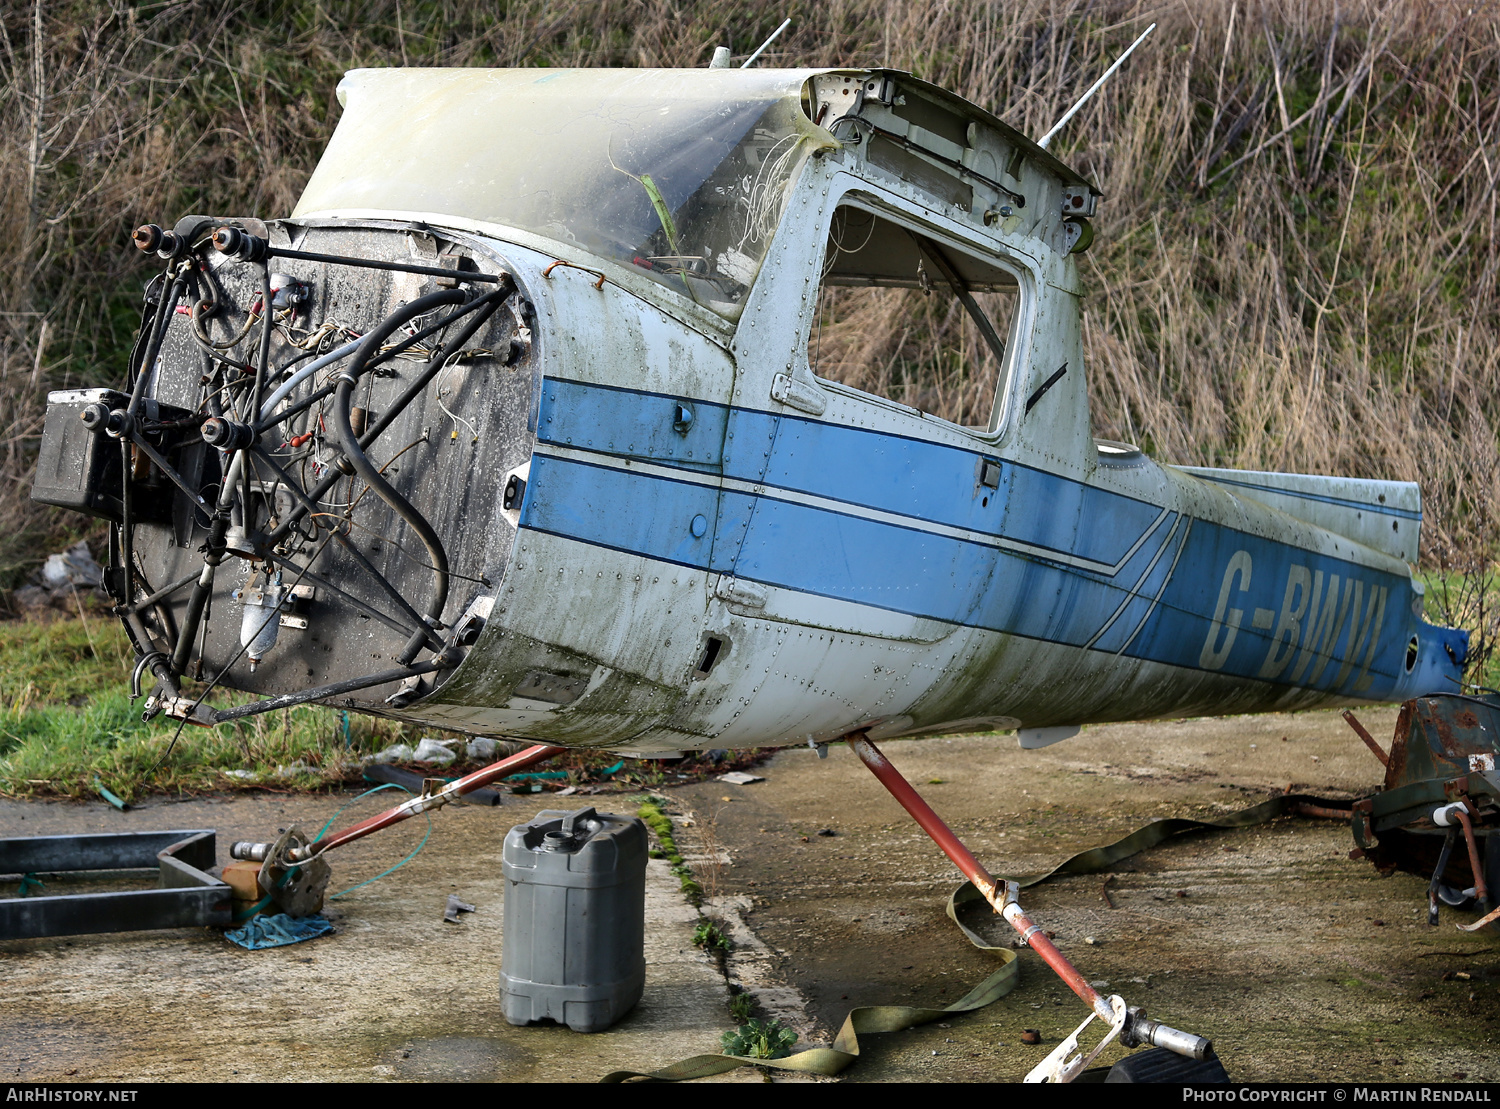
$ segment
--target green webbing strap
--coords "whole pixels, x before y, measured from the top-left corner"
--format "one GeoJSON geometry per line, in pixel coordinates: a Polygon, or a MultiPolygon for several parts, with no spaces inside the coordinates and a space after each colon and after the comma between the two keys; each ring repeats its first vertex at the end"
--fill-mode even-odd
{"type": "Polygon", "coordinates": [[[1019,882],[1023,888],[1039,884],[1054,877],[1098,872],[1119,861],[1155,846],[1176,835],[1189,831],[1235,829],[1261,824],[1296,811],[1298,806],[1305,804],[1327,809],[1351,810],[1352,802],[1326,799],[1310,795],[1285,794],[1216,820],[1199,820],[1183,818],[1169,818],[1155,821],[1111,844],[1086,850],[1071,857],[1048,872],[1019,882]]]}
{"type": "MultiPolygon", "coordinates": [[[[860,1055],[858,1034],[894,1032],[929,1023],[942,1017],[983,1008],[1011,992],[1018,980],[1019,966],[1014,949],[992,945],[960,920],[960,908],[984,899],[971,882],[965,881],[948,899],[947,914],[976,948],[994,954],[1003,965],[956,1003],[941,1009],[895,1005],[866,1006],[851,1009],[831,1047],[815,1047],[784,1058],[770,1060],[720,1054],[697,1055],[649,1073],[623,1069],[606,1075],[601,1082],[616,1083],[634,1079],[678,1081],[718,1075],[746,1064],[821,1075],[837,1075],[860,1055]]],[[[1352,803],[1302,795],[1282,795],[1215,821],[1180,818],[1159,819],[1110,844],[1082,851],[1047,872],[1019,882],[1024,889],[1058,876],[1097,872],[1183,832],[1240,828],[1260,824],[1295,811],[1300,803],[1326,808],[1347,808],[1352,803]]]]}
{"type": "Polygon", "coordinates": [[[745,1065],[756,1065],[783,1070],[834,1076],[853,1063],[860,1054],[858,1034],[893,1032],[925,1024],[947,1016],[979,1009],[1008,994],[1016,984],[1019,970],[1015,951],[1008,949],[988,949],[997,952],[1003,965],[960,1000],[945,1008],[886,1005],[857,1007],[849,1012],[832,1046],[812,1048],[784,1058],[770,1060],[720,1054],[707,1054],[690,1057],[653,1072],[623,1070],[610,1073],[601,1080],[606,1083],[616,1083],[634,1079],[677,1081],[717,1075],[745,1065]]]}

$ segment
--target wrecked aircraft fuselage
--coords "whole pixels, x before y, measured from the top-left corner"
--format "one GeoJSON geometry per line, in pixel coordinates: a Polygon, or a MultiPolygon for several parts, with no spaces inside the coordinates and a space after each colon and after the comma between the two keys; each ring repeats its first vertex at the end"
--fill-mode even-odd
{"type": "Polygon", "coordinates": [[[1466,637],[1425,623],[1408,564],[1416,559],[1421,499],[1411,483],[1170,467],[1090,434],[1075,252],[1087,247],[1099,192],[1057,159],[983,110],[901,72],[784,70],[612,71],[364,70],[339,86],[345,113],[293,216],[273,222],[197,217],[137,236],[168,263],[149,289],[141,336],[123,389],[53,394],[35,496],[111,519],[109,585],[155,688],[147,710],[207,722],[310,700],[462,731],[640,753],[1014,727],[1029,747],[1064,738],[1086,722],[1389,701],[1454,687],[1466,637]],[[945,299],[977,340],[968,357],[992,367],[992,401],[963,421],[840,382],[818,362],[819,296],[828,290],[916,289],[945,299]],[[186,677],[263,696],[239,709],[212,710],[180,688],[186,677]]]}

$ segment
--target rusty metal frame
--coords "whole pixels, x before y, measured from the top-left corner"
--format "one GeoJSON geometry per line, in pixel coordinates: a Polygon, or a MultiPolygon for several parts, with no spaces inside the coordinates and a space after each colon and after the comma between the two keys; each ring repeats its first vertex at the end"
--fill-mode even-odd
{"type": "Polygon", "coordinates": [[[230,887],[206,871],[215,865],[216,831],[199,829],[150,832],[71,835],[0,839],[0,874],[120,871],[155,868],[159,871],[158,888],[81,894],[0,899],[0,940],[22,939],[165,928],[231,924],[232,910],[230,887]]]}

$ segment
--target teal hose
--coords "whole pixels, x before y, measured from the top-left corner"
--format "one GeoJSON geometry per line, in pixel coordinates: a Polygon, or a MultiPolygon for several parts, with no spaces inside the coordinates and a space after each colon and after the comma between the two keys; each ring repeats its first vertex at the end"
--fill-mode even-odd
{"type": "MultiPolygon", "coordinates": [[[[427,829],[417,847],[398,863],[377,875],[331,896],[329,900],[338,899],[364,886],[372,883],[392,873],[408,862],[420,852],[427,842],[432,830],[432,821],[430,813],[426,813],[427,829]]],[[[365,797],[383,790],[395,788],[411,793],[412,791],[395,783],[386,783],[365,791],[337,810],[313,840],[314,844],[320,841],[333,825],[339,815],[349,807],[365,797]]]]}
{"type": "Polygon", "coordinates": [[[388,783],[377,786],[362,793],[338,809],[319,832],[312,842],[316,843],[320,841],[340,815],[349,807],[365,797],[385,789],[394,788],[399,788],[408,793],[412,792],[395,783],[388,783]]]}
{"type": "Polygon", "coordinates": [[[392,867],[373,877],[348,888],[329,898],[331,900],[336,900],[364,886],[372,883],[392,873],[415,857],[425,845],[430,835],[432,828],[431,814],[425,814],[427,818],[427,829],[418,845],[403,859],[392,867]]]}

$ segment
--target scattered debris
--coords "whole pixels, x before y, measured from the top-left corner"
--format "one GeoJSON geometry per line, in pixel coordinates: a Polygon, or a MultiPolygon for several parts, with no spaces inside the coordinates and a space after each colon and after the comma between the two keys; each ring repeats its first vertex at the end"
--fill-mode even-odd
{"type": "Polygon", "coordinates": [[[475,906],[463,901],[455,894],[449,894],[443,916],[444,922],[460,924],[459,913],[471,913],[477,911],[475,906]]]}
{"type": "Polygon", "coordinates": [[[30,577],[27,584],[15,590],[12,595],[13,602],[23,609],[35,611],[51,607],[72,611],[80,605],[88,603],[104,604],[96,592],[103,582],[103,569],[91,555],[86,541],[81,541],[64,552],[52,554],[30,577]]]}
{"type": "Polygon", "coordinates": [[[454,761],[457,757],[452,745],[458,741],[441,741],[432,737],[424,737],[419,742],[411,757],[412,761],[427,763],[435,765],[446,765],[454,761]]]}
{"type": "Polygon", "coordinates": [[[129,807],[121,798],[104,786],[97,774],[94,779],[94,784],[100,796],[120,811],[124,811],[129,807]]]}
{"type": "Polygon", "coordinates": [[[291,764],[278,764],[272,769],[262,771],[250,769],[221,769],[219,773],[234,780],[249,783],[269,781],[286,781],[304,775],[318,775],[322,772],[317,768],[299,761],[291,764]]]}
{"type": "Polygon", "coordinates": [[[746,785],[766,780],[764,777],[751,774],[741,771],[731,771],[718,776],[718,780],[737,785],[746,785]]]}
{"type": "Polygon", "coordinates": [[[1040,1031],[1035,1029],[1024,1029],[1020,1035],[1021,1042],[1030,1045],[1040,1044],[1043,1040],[1040,1031]]]}
{"type": "Polygon", "coordinates": [[[497,741],[489,737],[478,737],[471,740],[466,744],[465,751],[467,756],[472,759],[484,762],[490,762],[494,760],[496,751],[498,746],[497,741]]]}

